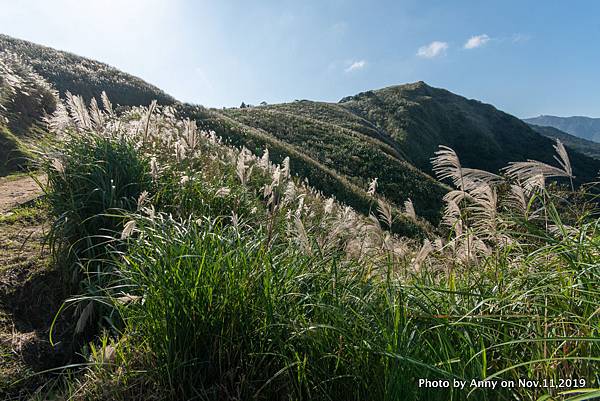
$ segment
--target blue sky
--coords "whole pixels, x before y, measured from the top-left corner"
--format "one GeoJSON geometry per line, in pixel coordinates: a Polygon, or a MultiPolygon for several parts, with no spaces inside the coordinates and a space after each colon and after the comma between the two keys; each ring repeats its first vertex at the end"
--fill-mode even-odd
{"type": "Polygon", "coordinates": [[[333,101],[361,91],[421,80],[468,97],[481,100],[520,117],[542,114],[600,116],[600,2],[596,1],[383,1],[318,0],[312,1],[252,1],[116,0],[93,1],[73,0],[36,1],[32,0],[0,0],[0,32],[99,60],[145,79],[181,100],[215,107],[239,105],[243,101],[254,104],[264,101],[275,103],[300,99],[333,101]]]}

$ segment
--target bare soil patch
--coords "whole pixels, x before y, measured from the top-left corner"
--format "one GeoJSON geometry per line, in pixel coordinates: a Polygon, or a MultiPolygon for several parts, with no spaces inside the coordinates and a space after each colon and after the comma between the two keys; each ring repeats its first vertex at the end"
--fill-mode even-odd
{"type": "MultiPolygon", "coordinates": [[[[42,195],[42,190],[36,181],[32,177],[25,175],[15,177],[8,177],[0,178],[0,213],[4,213],[19,205],[23,204],[37,198],[42,195]]],[[[37,179],[44,183],[45,177],[40,175],[37,179]]]]}

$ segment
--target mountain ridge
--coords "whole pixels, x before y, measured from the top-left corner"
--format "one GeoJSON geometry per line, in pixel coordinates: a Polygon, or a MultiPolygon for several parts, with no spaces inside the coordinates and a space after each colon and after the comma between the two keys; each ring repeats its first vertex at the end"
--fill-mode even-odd
{"type": "MultiPolygon", "coordinates": [[[[429,160],[440,145],[450,146],[456,151],[465,166],[496,172],[510,162],[533,159],[553,164],[554,142],[535,131],[521,120],[488,104],[461,96],[444,89],[431,87],[422,81],[363,92],[342,98],[338,103],[320,102],[305,100],[286,103],[219,110],[213,109],[217,115],[222,115],[255,129],[259,129],[278,140],[293,146],[357,185],[365,189],[370,178],[379,177],[379,192],[398,206],[408,199],[412,199],[419,214],[436,221],[436,205],[446,189],[435,180],[429,160]]],[[[592,180],[600,169],[600,162],[570,149],[571,157],[578,183],[592,180]]],[[[244,142],[238,140],[237,145],[250,144],[249,148],[258,154],[261,150],[252,148],[253,141],[244,142]]]]}
{"type": "Polygon", "coordinates": [[[578,116],[562,117],[550,115],[541,115],[537,117],[523,119],[523,121],[540,126],[547,126],[555,128],[577,137],[596,142],[600,142],[600,118],[596,118],[583,116],[578,116]]]}
{"type": "Polygon", "coordinates": [[[600,143],[584,139],[567,133],[551,126],[541,126],[529,123],[529,126],[537,132],[550,139],[558,139],[562,142],[569,148],[583,154],[596,159],[600,159],[600,143]]]}
{"type": "Polygon", "coordinates": [[[157,87],[148,83],[142,79],[126,73],[105,63],[79,56],[73,53],[54,49],[46,46],[0,34],[0,52],[10,52],[16,54],[32,67],[35,72],[54,85],[55,88],[63,98],[67,91],[82,96],[88,103],[93,96],[99,98],[102,91],[106,91],[114,103],[124,106],[149,105],[152,100],[156,100],[160,104],[173,104],[176,100],[157,87]]]}

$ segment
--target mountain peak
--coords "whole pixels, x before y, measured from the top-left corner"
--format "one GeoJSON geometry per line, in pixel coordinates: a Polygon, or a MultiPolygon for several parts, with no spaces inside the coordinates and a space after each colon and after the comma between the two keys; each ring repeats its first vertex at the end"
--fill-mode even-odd
{"type": "Polygon", "coordinates": [[[360,93],[342,98],[338,103],[345,103],[351,101],[358,100],[374,96],[379,93],[392,92],[413,92],[424,95],[429,95],[429,91],[436,89],[430,86],[425,82],[421,80],[415,82],[395,85],[390,86],[378,89],[365,91],[360,93]]]}

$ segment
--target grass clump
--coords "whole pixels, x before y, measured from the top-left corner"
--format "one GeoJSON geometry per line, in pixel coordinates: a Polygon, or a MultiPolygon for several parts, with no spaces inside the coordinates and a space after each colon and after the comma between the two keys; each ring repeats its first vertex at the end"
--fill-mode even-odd
{"type": "Polygon", "coordinates": [[[142,159],[132,143],[127,138],[115,139],[92,133],[84,135],[74,134],[57,150],[53,159],[46,159],[43,168],[48,177],[47,200],[53,214],[57,217],[51,228],[50,245],[54,247],[56,253],[65,253],[69,258],[92,259],[102,256],[104,252],[103,247],[117,231],[123,230],[123,219],[119,214],[123,211],[133,211],[137,209],[137,202],[141,193],[151,185],[149,160],[142,159]]]}

